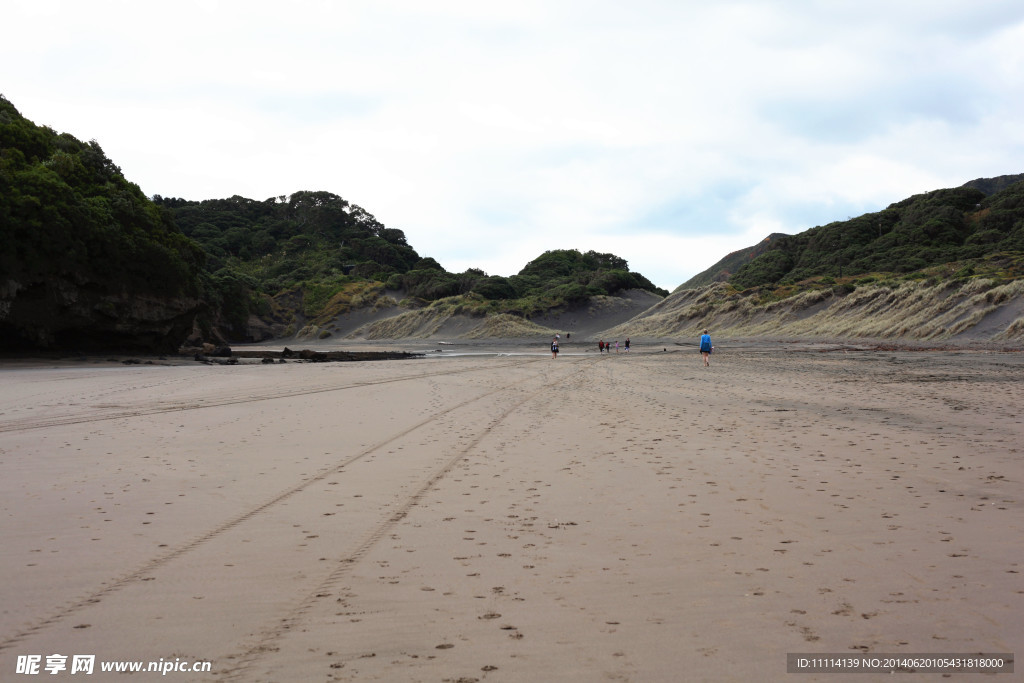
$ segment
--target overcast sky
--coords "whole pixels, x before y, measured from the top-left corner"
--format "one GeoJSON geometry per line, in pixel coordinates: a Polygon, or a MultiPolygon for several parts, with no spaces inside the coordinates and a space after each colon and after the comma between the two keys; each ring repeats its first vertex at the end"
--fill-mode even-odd
{"type": "Polygon", "coordinates": [[[1024,3],[1019,0],[705,0],[518,0],[514,2],[422,0],[267,1],[259,0],[1,0],[0,91],[31,121],[96,142],[145,193],[199,200],[237,195],[259,200],[303,190],[326,190],[361,206],[389,227],[403,229],[412,247],[455,273],[473,267],[509,276],[548,249],[615,252],[661,287],[671,290],[729,253],[777,231],[791,233],[882,208],[915,193],[959,185],[971,179],[1024,172],[1024,3]]]}

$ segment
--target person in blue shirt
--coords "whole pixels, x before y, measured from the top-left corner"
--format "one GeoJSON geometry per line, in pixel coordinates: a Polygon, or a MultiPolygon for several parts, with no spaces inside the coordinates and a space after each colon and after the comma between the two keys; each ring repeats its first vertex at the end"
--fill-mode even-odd
{"type": "Polygon", "coordinates": [[[700,352],[702,356],[705,367],[709,367],[709,358],[713,348],[710,336],[707,329],[704,329],[700,341],[700,352]]]}

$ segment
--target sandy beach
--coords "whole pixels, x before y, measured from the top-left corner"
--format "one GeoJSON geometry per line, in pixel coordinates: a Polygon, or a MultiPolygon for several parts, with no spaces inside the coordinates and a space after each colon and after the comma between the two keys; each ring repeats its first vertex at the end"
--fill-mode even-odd
{"type": "MultiPolygon", "coordinates": [[[[17,363],[0,366],[0,577],[0,680],[33,680],[15,672],[36,654],[45,680],[71,678],[72,655],[96,655],[92,680],[257,681],[629,681],[872,680],[863,674],[787,674],[787,653],[1024,653],[1024,353],[842,350],[783,344],[718,341],[708,370],[693,348],[637,343],[629,355],[565,343],[557,361],[537,347],[460,355],[457,348],[416,360],[350,363],[204,364],[17,363]],[[129,674],[100,672],[100,662],[209,663],[210,671],[129,674]],[[48,674],[47,656],[66,656],[68,669],[48,674]]],[[[913,681],[950,680],[939,673],[917,673],[913,681]]]]}

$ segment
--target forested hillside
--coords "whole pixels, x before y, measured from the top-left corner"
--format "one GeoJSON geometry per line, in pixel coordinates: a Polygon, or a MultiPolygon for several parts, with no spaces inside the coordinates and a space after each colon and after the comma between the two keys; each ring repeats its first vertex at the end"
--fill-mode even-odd
{"type": "MultiPolygon", "coordinates": [[[[87,143],[26,119],[0,95],[0,348],[175,350],[190,333],[194,341],[248,341],[280,336],[341,333],[340,316],[374,322],[384,317],[402,318],[394,329],[428,330],[454,315],[502,323],[476,327],[475,335],[531,329],[529,320],[554,320],[584,308],[628,310],[612,303],[647,301],[651,296],[624,294],[639,289],[662,298],[668,295],[614,254],[569,250],[546,251],[513,275],[495,275],[473,268],[460,273],[447,272],[438,261],[413,249],[402,230],[386,227],[366,210],[328,191],[302,191],[258,201],[238,196],[202,201],[144,195],[103,152],[96,140],[87,143]]],[[[1024,176],[999,176],[911,197],[879,211],[792,235],[773,234],[757,245],[730,255],[676,291],[716,281],[719,299],[742,293],[756,309],[799,295],[802,302],[849,295],[862,285],[890,289],[907,280],[920,280],[933,289],[947,283],[977,296],[1024,276],[1024,176]]],[[[705,298],[685,316],[695,319],[704,315],[705,298]]]]}
{"type": "Polygon", "coordinates": [[[200,201],[143,195],[138,186],[128,181],[95,141],[85,142],[25,119],[10,102],[0,96],[0,348],[108,349],[175,350],[186,336],[198,329],[198,339],[242,341],[277,333],[295,333],[305,322],[353,308],[382,305],[384,290],[403,299],[401,305],[410,309],[444,301],[470,315],[505,313],[524,318],[632,288],[665,294],[616,255],[570,250],[546,252],[513,276],[489,275],[478,269],[449,274],[435,259],[418,255],[401,230],[384,226],[364,209],[330,192],[302,191],[261,201],[238,197],[200,201]]]}
{"type": "Polygon", "coordinates": [[[593,296],[614,295],[624,290],[641,289],[667,296],[641,274],[630,272],[626,260],[612,254],[566,250],[547,251],[513,276],[489,275],[478,268],[450,274],[433,258],[420,256],[407,242],[404,231],[386,227],[365,210],[330,192],[304,192],[257,201],[240,197],[197,202],[156,196],[154,201],[171,212],[184,233],[203,246],[212,280],[211,295],[215,300],[214,308],[223,314],[219,324],[235,338],[246,338],[250,315],[284,323],[281,329],[295,331],[306,321],[342,312],[356,301],[363,305],[373,304],[365,296],[374,282],[397,294],[408,308],[425,306],[437,301],[455,298],[462,312],[480,315],[504,313],[527,317],[585,301],[593,296]]]}
{"type": "Polygon", "coordinates": [[[204,252],[177,229],[170,214],[145,197],[138,186],[128,181],[95,141],[85,142],[25,119],[9,101],[0,96],[0,348],[67,347],[176,348],[174,339],[186,333],[199,306],[204,252]]]}
{"type": "Polygon", "coordinates": [[[874,273],[909,273],[940,264],[968,261],[1003,253],[1012,261],[1024,254],[1024,182],[1018,182],[989,196],[974,187],[945,189],[914,196],[893,204],[881,211],[810,229],[797,235],[777,237],[765,251],[737,269],[727,282],[740,289],[766,285],[790,285],[815,277],[839,278],[874,273]]]}
{"type": "Polygon", "coordinates": [[[974,180],[959,188],[930,192],[905,199],[877,212],[811,229],[797,235],[773,235],[760,244],[733,253],[677,289],[672,295],[627,323],[635,333],[654,336],[691,335],[708,326],[725,335],[853,338],[858,337],[1008,341],[1024,337],[1024,175],[974,180]]]}

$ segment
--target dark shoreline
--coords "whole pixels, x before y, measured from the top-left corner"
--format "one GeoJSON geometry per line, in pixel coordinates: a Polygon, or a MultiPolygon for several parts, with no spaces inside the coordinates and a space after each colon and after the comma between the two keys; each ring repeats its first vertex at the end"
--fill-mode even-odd
{"type": "Polygon", "coordinates": [[[240,358],[276,359],[285,360],[300,360],[312,362],[351,362],[393,360],[402,360],[423,357],[423,353],[418,353],[403,351],[316,351],[309,349],[301,349],[296,351],[286,347],[280,351],[265,349],[232,349],[229,357],[240,358]]]}
{"type": "Polygon", "coordinates": [[[334,350],[328,351],[317,351],[309,349],[291,350],[286,347],[282,350],[264,349],[231,349],[212,354],[193,351],[171,354],[154,354],[119,351],[95,352],[65,352],[49,351],[0,353],[0,367],[26,366],[50,363],[72,365],[86,364],[171,366],[176,365],[192,365],[198,363],[210,365],[234,365],[243,360],[257,360],[263,363],[284,362],[360,362],[410,359],[423,357],[423,353],[403,351],[369,351],[365,350],[347,351],[334,350]]]}

